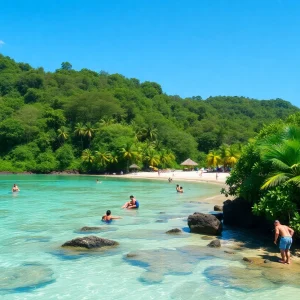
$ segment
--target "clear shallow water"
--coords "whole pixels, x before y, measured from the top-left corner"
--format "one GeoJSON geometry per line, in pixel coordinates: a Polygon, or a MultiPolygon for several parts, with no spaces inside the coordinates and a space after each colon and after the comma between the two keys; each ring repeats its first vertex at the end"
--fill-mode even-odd
{"type": "Polygon", "coordinates": [[[201,235],[188,234],[186,217],[195,211],[208,212],[212,209],[212,205],[202,199],[219,193],[219,186],[186,182],[182,184],[186,193],[178,195],[175,191],[176,182],[133,180],[114,178],[101,178],[102,183],[96,184],[96,178],[85,176],[9,175],[0,177],[0,232],[1,236],[0,253],[0,295],[3,299],[132,299],[198,299],[202,297],[208,299],[252,299],[259,297],[278,299],[286,298],[296,299],[300,290],[294,287],[279,286],[270,281],[264,282],[256,271],[245,270],[253,277],[257,276],[262,285],[251,286],[235,285],[234,281],[220,280],[220,273],[216,272],[215,267],[231,268],[231,273],[246,267],[238,260],[228,258],[223,252],[211,250],[205,247],[209,241],[201,239],[201,235]],[[80,255],[64,251],[60,247],[65,241],[89,234],[81,234],[77,231],[84,226],[102,226],[104,231],[94,235],[118,241],[120,246],[110,250],[80,255]],[[124,210],[120,208],[132,193],[141,202],[139,211],[124,210]],[[111,209],[113,214],[123,217],[109,225],[103,224],[100,220],[107,209],[111,209]],[[165,231],[176,227],[183,229],[184,233],[178,237],[166,235],[165,231]],[[10,192],[13,183],[17,183],[22,192],[14,195],[10,192]]]}

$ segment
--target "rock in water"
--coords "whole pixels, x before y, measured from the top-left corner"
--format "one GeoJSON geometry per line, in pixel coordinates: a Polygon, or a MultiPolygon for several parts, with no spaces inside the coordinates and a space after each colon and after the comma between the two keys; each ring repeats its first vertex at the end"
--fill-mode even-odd
{"type": "Polygon", "coordinates": [[[79,231],[82,232],[86,232],[93,231],[91,232],[100,231],[104,228],[100,227],[93,227],[86,226],[82,227],[79,231]]]}
{"type": "Polygon", "coordinates": [[[68,241],[61,246],[64,247],[78,247],[90,249],[105,247],[109,247],[118,245],[119,244],[115,241],[107,239],[96,237],[98,236],[85,236],[87,237],[80,238],[76,238],[69,241],[68,241]]]}
{"type": "Polygon", "coordinates": [[[172,229],[166,232],[168,234],[179,234],[183,232],[179,229],[177,228],[173,228],[175,229],[172,229]]]}
{"type": "Polygon", "coordinates": [[[214,206],[214,211],[223,211],[223,206],[217,205],[214,206]]]}
{"type": "Polygon", "coordinates": [[[217,248],[221,247],[221,245],[220,240],[216,239],[212,241],[206,246],[213,248],[217,248]]]}
{"type": "Polygon", "coordinates": [[[218,235],[221,233],[222,229],[222,224],[214,215],[199,213],[193,213],[195,214],[189,216],[188,219],[188,225],[192,233],[196,233],[212,235],[218,235]]]}

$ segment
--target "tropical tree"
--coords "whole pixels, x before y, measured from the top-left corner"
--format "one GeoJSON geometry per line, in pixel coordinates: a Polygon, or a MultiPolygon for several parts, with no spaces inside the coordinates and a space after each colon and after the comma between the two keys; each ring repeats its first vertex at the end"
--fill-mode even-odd
{"type": "Polygon", "coordinates": [[[88,138],[88,142],[89,146],[87,147],[91,147],[90,146],[91,141],[94,136],[94,134],[96,130],[97,129],[93,128],[92,124],[89,122],[87,123],[86,124],[84,131],[84,135],[88,138]]]}
{"type": "Polygon", "coordinates": [[[108,126],[113,124],[117,121],[113,118],[111,117],[103,117],[100,121],[100,126],[108,126]]]}
{"type": "Polygon", "coordinates": [[[68,131],[69,130],[65,127],[64,126],[60,127],[57,131],[58,135],[58,138],[62,144],[67,140],[69,136],[68,131]]]}
{"type": "Polygon", "coordinates": [[[127,143],[125,146],[120,149],[121,157],[127,161],[127,173],[129,170],[129,163],[137,156],[137,152],[134,146],[135,145],[131,143],[127,143]]]}
{"type": "Polygon", "coordinates": [[[85,136],[86,128],[83,124],[84,123],[78,123],[75,126],[75,128],[74,132],[75,136],[80,137],[81,145],[81,150],[83,147],[83,137],[85,136]]]}
{"type": "Polygon", "coordinates": [[[160,163],[160,157],[158,153],[156,152],[154,148],[149,148],[146,152],[144,159],[148,164],[150,166],[158,166],[160,163]]]}
{"type": "Polygon", "coordinates": [[[223,166],[224,167],[223,170],[225,170],[225,166],[226,167],[229,155],[229,149],[228,145],[224,144],[220,146],[219,149],[220,162],[223,166]]]}
{"type": "Polygon", "coordinates": [[[100,165],[100,167],[106,167],[107,163],[110,162],[111,156],[109,152],[105,151],[96,151],[95,154],[95,160],[98,165],[100,165]]]}
{"type": "Polygon", "coordinates": [[[163,149],[158,153],[159,157],[159,161],[163,169],[164,168],[167,166],[170,166],[174,161],[175,157],[173,153],[169,150],[163,149]]]}
{"type": "Polygon", "coordinates": [[[291,184],[300,187],[300,140],[288,139],[289,140],[284,140],[279,144],[272,145],[268,150],[264,149],[262,156],[262,160],[268,162],[272,163],[272,171],[270,172],[261,188],[265,189],[283,184],[291,184]]]}
{"type": "Polygon", "coordinates": [[[227,158],[226,163],[231,167],[233,167],[237,162],[241,154],[239,150],[238,146],[232,145],[230,145],[227,150],[227,158]]]}
{"type": "Polygon", "coordinates": [[[218,151],[216,150],[211,150],[207,156],[207,163],[209,167],[214,167],[218,166],[218,165],[221,161],[221,157],[218,151]]]}
{"type": "Polygon", "coordinates": [[[89,164],[87,165],[92,165],[95,159],[95,158],[91,150],[90,149],[86,149],[82,152],[82,156],[81,157],[83,162],[89,164]]]}

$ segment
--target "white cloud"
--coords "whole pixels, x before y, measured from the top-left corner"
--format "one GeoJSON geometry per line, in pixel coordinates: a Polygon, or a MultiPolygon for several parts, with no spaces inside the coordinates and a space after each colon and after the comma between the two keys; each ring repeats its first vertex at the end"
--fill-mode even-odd
{"type": "Polygon", "coordinates": [[[4,45],[6,43],[4,41],[0,40],[0,47],[4,45]]]}

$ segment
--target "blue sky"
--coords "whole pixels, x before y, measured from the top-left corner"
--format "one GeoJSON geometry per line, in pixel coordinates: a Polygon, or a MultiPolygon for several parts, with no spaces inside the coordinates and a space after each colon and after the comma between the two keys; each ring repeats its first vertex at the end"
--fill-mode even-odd
{"type": "Polygon", "coordinates": [[[88,1],[74,0],[54,1],[12,0],[1,3],[0,16],[0,52],[13,58],[17,61],[27,62],[36,67],[41,66],[50,71],[57,69],[63,61],[70,61],[75,69],[87,68],[97,71],[104,70],[110,73],[119,73],[129,77],[158,82],[166,93],[179,95],[183,97],[199,95],[205,98],[216,95],[241,95],[260,99],[283,98],[300,107],[300,1],[296,0],[188,0],[184,1],[170,0],[136,0],[88,1]]]}

